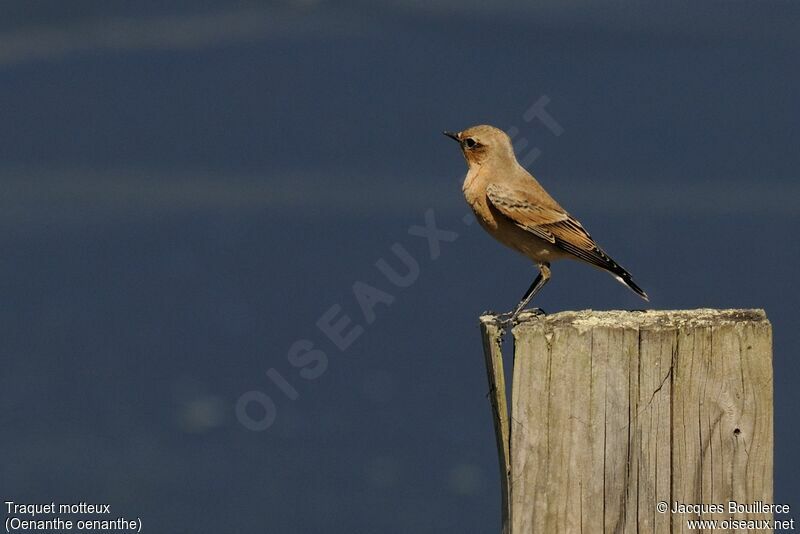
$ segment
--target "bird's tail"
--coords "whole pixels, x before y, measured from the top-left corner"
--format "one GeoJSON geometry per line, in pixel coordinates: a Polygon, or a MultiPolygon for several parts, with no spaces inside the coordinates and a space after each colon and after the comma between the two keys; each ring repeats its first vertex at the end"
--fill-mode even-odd
{"type": "Polygon", "coordinates": [[[579,259],[587,262],[608,272],[613,276],[621,283],[625,285],[643,299],[649,302],[649,298],[645,291],[638,286],[633,280],[631,275],[622,267],[603,251],[600,247],[593,243],[593,247],[589,250],[562,241],[560,244],[564,249],[573,254],[579,259]]]}
{"type": "Polygon", "coordinates": [[[621,283],[625,285],[643,299],[649,302],[649,298],[645,291],[634,282],[630,274],[624,269],[618,265],[614,264],[616,268],[608,271],[613,276],[621,283]]]}

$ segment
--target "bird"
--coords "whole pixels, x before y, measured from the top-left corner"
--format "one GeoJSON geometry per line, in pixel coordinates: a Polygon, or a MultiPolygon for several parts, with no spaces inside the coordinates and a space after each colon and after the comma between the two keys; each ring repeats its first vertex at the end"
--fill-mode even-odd
{"type": "Polygon", "coordinates": [[[459,132],[443,131],[445,135],[458,142],[469,167],[461,189],[479,224],[498,241],[530,258],[538,267],[538,274],[513,311],[500,317],[507,317],[506,323],[513,323],[533,298],[551,278],[551,262],[562,259],[570,259],[584,262],[609,273],[643,299],[649,301],[647,293],[635,283],[628,271],[612,259],[595,241],[579,221],[564,209],[516,159],[511,139],[502,129],[487,125],[476,125],[459,132]]]}

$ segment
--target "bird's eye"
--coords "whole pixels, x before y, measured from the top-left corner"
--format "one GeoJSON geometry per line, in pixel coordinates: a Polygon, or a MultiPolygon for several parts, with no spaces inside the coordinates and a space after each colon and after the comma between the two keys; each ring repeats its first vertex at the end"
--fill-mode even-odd
{"type": "Polygon", "coordinates": [[[476,146],[477,144],[477,142],[472,138],[467,138],[465,141],[465,146],[466,144],[467,148],[472,148],[476,146]]]}

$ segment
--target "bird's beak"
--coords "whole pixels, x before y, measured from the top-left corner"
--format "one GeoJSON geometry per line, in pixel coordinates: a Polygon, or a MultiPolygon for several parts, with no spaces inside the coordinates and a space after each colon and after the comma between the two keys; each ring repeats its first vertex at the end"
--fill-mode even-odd
{"type": "Polygon", "coordinates": [[[443,134],[446,136],[451,138],[456,141],[460,143],[461,141],[457,133],[452,132],[448,131],[444,131],[443,134]]]}

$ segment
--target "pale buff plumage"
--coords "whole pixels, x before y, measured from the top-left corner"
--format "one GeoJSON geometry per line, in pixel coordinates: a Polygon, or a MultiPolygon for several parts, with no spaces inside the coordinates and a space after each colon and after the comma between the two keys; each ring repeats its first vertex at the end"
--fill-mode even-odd
{"type": "Polygon", "coordinates": [[[463,186],[464,195],[481,226],[499,241],[532,259],[539,267],[540,273],[510,317],[512,322],[528,302],[550,278],[550,262],[564,258],[581,260],[608,272],[647,301],[647,294],[634,283],[629,273],[616,263],[597,245],[581,223],[564,210],[517,161],[510,138],[503,131],[491,126],[479,125],[457,133],[444,132],[459,143],[469,167],[463,186]]]}

